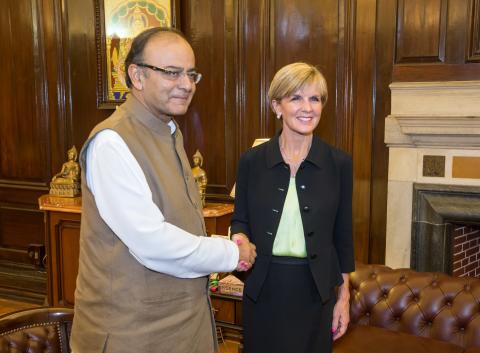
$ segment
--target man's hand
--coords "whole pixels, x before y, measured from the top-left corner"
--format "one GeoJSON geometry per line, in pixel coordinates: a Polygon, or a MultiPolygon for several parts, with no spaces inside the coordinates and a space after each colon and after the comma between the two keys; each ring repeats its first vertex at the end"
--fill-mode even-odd
{"type": "Polygon", "coordinates": [[[250,269],[254,263],[257,255],[256,252],[256,246],[250,242],[247,236],[243,233],[235,233],[231,238],[237,245],[239,249],[239,261],[236,270],[239,271],[246,271],[250,269]]]}

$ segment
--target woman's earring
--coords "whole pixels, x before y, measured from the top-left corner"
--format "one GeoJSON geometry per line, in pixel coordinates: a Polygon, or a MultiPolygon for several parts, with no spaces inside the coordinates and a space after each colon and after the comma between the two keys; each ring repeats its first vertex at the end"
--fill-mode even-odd
{"type": "Polygon", "coordinates": [[[282,115],[281,113],[277,113],[277,117],[276,115],[277,119],[280,119],[282,115]]]}

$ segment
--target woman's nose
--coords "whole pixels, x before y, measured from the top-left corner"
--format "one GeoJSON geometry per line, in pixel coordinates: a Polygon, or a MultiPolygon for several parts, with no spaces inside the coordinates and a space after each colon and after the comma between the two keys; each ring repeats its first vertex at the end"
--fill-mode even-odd
{"type": "Polygon", "coordinates": [[[305,100],[303,100],[302,109],[304,111],[308,111],[306,112],[312,111],[312,107],[311,102],[307,99],[305,100]]]}

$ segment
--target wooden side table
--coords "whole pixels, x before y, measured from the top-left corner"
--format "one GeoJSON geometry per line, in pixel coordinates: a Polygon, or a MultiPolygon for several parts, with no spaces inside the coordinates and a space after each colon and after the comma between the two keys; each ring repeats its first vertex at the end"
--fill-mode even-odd
{"type": "Polygon", "coordinates": [[[46,195],[42,195],[39,200],[39,208],[44,211],[45,228],[46,240],[45,238],[46,258],[47,280],[47,296],[49,305],[53,306],[68,307],[73,307],[74,303],[74,294],[78,269],[80,227],[81,211],[81,197],[65,198],[46,195]]]}
{"type": "Polygon", "coordinates": [[[243,351],[243,338],[242,315],[242,297],[227,295],[216,293],[210,293],[211,299],[216,325],[221,328],[223,337],[227,339],[235,341],[239,343],[239,353],[243,351]]]}
{"type": "Polygon", "coordinates": [[[233,204],[219,203],[206,203],[206,204],[203,210],[203,214],[205,222],[206,230],[208,235],[214,234],[227,235],[229,226],[230,226],[231,216],[233,212],[234,206],[233,204]]]}
{"type": "MultiPolygon", "coordinates": [[[[39,198],[39,208],[44,211],[44,216],[46,232],[45,246],[46,250],[47,288],[47,296],[49,305],[63,307],[74,307],[74,295],[78,270],[81,211],[82,202],[81,197],[71,198],[65,198],[48,195],[44,195],[39,198]]],[[[232,204],[207,203],[203,211],[206,226],[207,234],[227,234],[233,208],[232,204]]]]}

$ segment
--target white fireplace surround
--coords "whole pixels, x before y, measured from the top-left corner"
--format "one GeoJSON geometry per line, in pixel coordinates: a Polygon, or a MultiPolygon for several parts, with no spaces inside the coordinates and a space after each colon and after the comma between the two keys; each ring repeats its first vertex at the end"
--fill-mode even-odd
{"type": "Polygon", "coordinates": [[[454,156],[467,156],[480,157],[480,81],[445,81],[443,82],[400,82],[391,84],[391,114],[385,120],[385,142],[389,148],[388,192],[387,208],[386,251],[385,263],[393,268],[410,267],[412,216],[413,183],[460,185],[480,186],[480,179],[452,178],[452,161],[454,156]],[[445,177],[423,177],[423,155],[437,155],[445,157],[445,177]]]}

